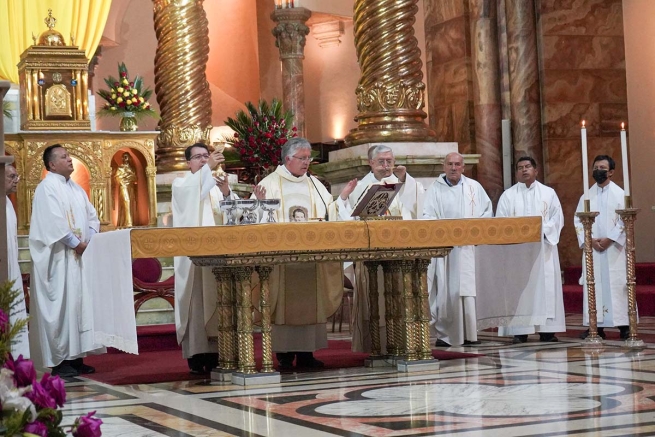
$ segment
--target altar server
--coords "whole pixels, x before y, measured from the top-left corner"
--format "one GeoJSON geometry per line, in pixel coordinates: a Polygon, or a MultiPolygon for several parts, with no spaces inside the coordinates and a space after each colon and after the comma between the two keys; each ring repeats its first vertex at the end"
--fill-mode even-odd
{"type": "Polygon", "coordinates": [[[525,156],[519,158],[516,163],[516,178],[518,182],[502,194],[498,204],[496,217],[542,216],[544,274],[545,278],[544,297],[534,300],[540,304],[545,303],[547,319],[545,325],[517,327],[499,327],[498,336],[504,336],[514,335],[514,343],[527,343],[528,335],[539,332],[541,342],[558,342],[555,332],[566,332],[561,275],[557,245],[564,222],[561,204],[554,190],[542,184],[536,180],[538,173],[537,165],[533,158],[525,156]]]}
{"type": "Polygon", "coordinates": [[[74,170],[72,159],[67,150],[57,143],[46,148],[43,153],[43,161],[48,173],[35,190],[30,224],[29,245],[32,262],[30,316],[30,338],[32,357],[37,365],[52,367],[52,374],[64,377],[71,377],[95,372],[94,368],[83,363],[83,358],[89,354],[104,353],[105,349],[94,344],[93,311],[89,290],[82,290],[82,264],[81,257],[93,235],[99,231],[99,221],[94,206],[90,203],[86,192],[70,178],[74,170]]]}
{"type": "MultiPolygon", "coordinates": [[[[610,179],[614,176],[615,162],[609,155],[598,155],[593,162],[592,174],[596,183],[589,189],[590,210],[599,212],[592,227],[592,240],[598,334],[605,339],[604,327],[618,327],[621,339],[627,339],[629,335],[628,302],[627,294],[625,245],[626,239],[623,223],[616,211],[624,208],[624,191],[610,179]]],[[[584,257],[584,253],[582,263],[583,269],[582,280],[584,285],[583,310],[583,325],[589,325],[587,288],[584,257]]],[[[580,248],[584,248],[584,234],[582,225],[577,215],[574,219],[575,228],[580,248]]],[[[577,206],[576,212],[582,212],[584,208],[583,197],[581,197],[577,206]]],[[[588,330],[580,336],[585,339],[588,334],[588,330]]]]}
{"type": "MultiPolygon", "coordinates": [[[[444,258],[433,259],[428,270],[428,283],[431,314],[431,334],[438,337],[436,346],[444,346],[468,344],[478,344],[475,300],[476,292],[475,261],[475,246],[470,246],[454,247],[449,255],[444,258]]],[[[492,203],[482,186],[476,181],[463,175],[465,166],[463,156],[456,151],[447,155],[444,160],[444,172],[428,189],[424,201],[423,218],[432,219],[475,218],[492,217],[492,203]]]]}
{"type": "MultiPolygon", "coordinates": [[[[270,276],[272,323],[272,346],[282,370],[289,370],[295,364],[299,367],[319,368],[324,364],[314,358],[313,351],[327,347],[326,318],[335,312],[341,302],[343,291],[343,275],[341,262],[327,262],[323,263],[301,263],[276,266],[270,276]]],[[[338,212],[331,195],[318,179],[307,173],[311,159],[311,144],[304,138],[292,138],[282,148],[283,165],[279,166],[259,183],[254,194],[257,198],[281,199],[281,208],[275,211],[276,222],[295,222],[300,210],[309,220],[325,219],[336,220],[338,212]]]]}
{"type": "MultiPolygon", "coordinates": [[[[176,256],[174,260],[175,282],[175,316],[177,339],[182,348],[183,357],[187,359],[191,374],[209,373],[218,363],[218,343],[217,283],[211,268],[195,266],[187,256],[176,256]]],[[[225,160],[221,152],[216,151],[210,154],[206,145],[199,142],[185,149],[185,157],[190,173],[173,181],[172,188],[173,227],[191,227],[223,225],[223,215],[219,202],[227,198],[238,198],[229,188],[227,177],[216,177],[211,173],[225,160]]]]}
{"type": "MultiPolygon", "coordinates": [[[[18,259],[17,218],[13,205],[9,197],[10,194],[16,193],[19,177],[15,168],[7,163],[5,170],[6,215],[7,233],[7,249],[8,275],[9,281],[14,281],[14,290],[20,290],[20,294],[16,299],[10,313],[10,320],[12,324],[17,320],[27,320],[27,315],[22,284],[22,277],[19,265],[18,259]]],[[[30,357],[28,333],[27,326],[15,336],[11,345],[11,353],[15,359],[21,354],[26,359],[30,357]]]]}

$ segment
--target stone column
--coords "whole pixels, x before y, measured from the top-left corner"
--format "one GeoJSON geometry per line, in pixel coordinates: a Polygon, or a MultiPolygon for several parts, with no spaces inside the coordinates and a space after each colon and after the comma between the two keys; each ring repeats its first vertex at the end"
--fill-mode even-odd
{"type": "Polygon", "coordinates": [[[347,146],[376,142],[398,142],[435,141],[435,134],[424,122],[427,114],[422,110],[425,102],[425,86],[421,69],[420,51],[413,27],[418,9],[416,0],[356,0],[354,8],[354,36],[361,73],[359,84],[356,90],[358,109],[356,120],[359,124],[357,128],[352,130],[345,139],[347,146]]]}
{"type": "Polygon", "coordinates": [[[506,18],[510,91],[511,120],[514,155],[515,159],[522,155],[533,156],[540,170],[539,179],[543,182],[544,166],[541,130],[541,108],[535,8],[535,0],[505,0],[506,6],[506,18]]]}
{"type": "Polygon", "coordinates": [[[279,49],[282,64],[283,100],[284,109],[293,111],[294,116],[294,125],[297,129],[300,137],[305,137],[304,77],[303,72],[304,47],[309,28],[306,23],[312,12],[304,8],[285,8],[275,10],[271,17],[278,25],[271,31],[276,38],[276,45],[279,49]]]}
{"type": "Polygon", "coordinates": [[[208,22],[203,6],[203,0],[153,0],[154,8],[154,23],[158,43],[155,59],[155,91],[161,114],[159,125],[160,132],[157,148],[157,169],[161,172],[179,171],[187,169],[184,153],[185,148],[197,142],[209,143],[209,134],[211,130],[211,92],[205,74],[209,51],[208,22]]]}
{"type": "Polygon", "coordinates": [[[469,0],[471,45],[471,57],[475,130],[475,153],[481,154],[483,158],[477,168],[477,178],[495,204],[504,190],[503,179],[501,125],[501,116],[502,110],[499,83],[500,78],[499,69],[499,62],[497,22],[497,0],[469,0]]]}

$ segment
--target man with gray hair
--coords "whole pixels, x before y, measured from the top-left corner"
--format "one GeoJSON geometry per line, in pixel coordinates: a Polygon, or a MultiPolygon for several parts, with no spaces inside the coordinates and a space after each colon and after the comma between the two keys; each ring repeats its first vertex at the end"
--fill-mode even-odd
{"type": "MultiPolygon", "coordinates": [[[[393,150],[388,146],[381,144],[371,146],[368,150],[368,161],[371,171],[358,182],[356,186],[347,185],[336,200],[341,220],[352,220],[351,214],[358,201],[370,185],[382,182],[393,183],[403,182],[403,185],[389,207],[388,214],[395,216],[401,216],[406,220],[421,218],[425,190],[421,184],[408,174],[404,166],[396,166],[393,150]]],[[[371,352],[371,341],[369,325],[369,306],[367,297],[359,292],[368,290],[368,273],[361,263],[346,262],[344,266],[345,274],[351,281],[353,285],[354,306],[353,304],[354,322],[352,344],[352,350],[358,352],[371,352]]],[[[383,318],[380,318],[380,333],[383,352],[386,348],[386,326],[383,318]]],[[[379,293],[379,306],[383,315],[385,306],[384,293],[379,293]]],[[[378,275],[378,284],[384,284],[381,266],[378,275]]]]}
{"type": "MultiPolygon", "coordinates": [[[[433,258],[428,271],[428,283],[431,314],[431,333],[438,336],[436,347],[460,345],[479,344],[477,337],[477,323],[475,302],[476,292],[475,261],[475,246],[454,247],[446,258],[433,258]]],[[[444,160],[444,171],[429,188],[426,194],[422,218],[431,219],[479,218],[493,216],[491,201],[481,185],[476,181],[463,175],[465,166],[463,156],[456,151],[447,155],[444,160]]]]}
{"type": "MultiPolygon", "coordinates": [[[[272,335],[272,346],[277,355],[280,370],[290,370],[296,358],[296,367],[315,368],[323,367],[323,363],[312,357],[315,350],[327,347],[326,319],[337,310],[343,296],[343,276],[341,262],[309,263],[287,264],[275,267],[270,276],[272,335]]],[[[308,174],[312,150],[309,142],[302,138],[292,138],[282,148],[283,165],[278,166],[275,171],[263,179],[255,189],[254,196],[260,199],[281,199],[281,208],[275,211],[277,222],[295,222],[301,211],[307,220],[324,219],[337,220],[337,211],[332,196],[317,178],[308,174]]],[[[354,187],[356,180],[346,185],[354,187]]]]}

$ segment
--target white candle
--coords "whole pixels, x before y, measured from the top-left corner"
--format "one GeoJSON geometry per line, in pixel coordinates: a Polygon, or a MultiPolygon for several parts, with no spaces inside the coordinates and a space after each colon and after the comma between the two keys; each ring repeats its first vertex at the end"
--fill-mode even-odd
{"type": "Polygon", "coordinates": [[[583,119],[581,130],[582,152],[583,179],[583,185],[584,199],[585,201],[589,200],[589,188],[588,183],[589,179],[588,170],[589,170],[588,165],[587,139],[587,134],[585,125],[585,121],[583,119]]]}
{"type": "Polygon", "coordinates": [[[625,196],[630,196],[630,185],[628,164],[629,162],[628,158],[627,143],[625,124],[621,122],[621,129],[620,136],[621,140],[622,162],[623,168],[624,190],[625,196]]]}

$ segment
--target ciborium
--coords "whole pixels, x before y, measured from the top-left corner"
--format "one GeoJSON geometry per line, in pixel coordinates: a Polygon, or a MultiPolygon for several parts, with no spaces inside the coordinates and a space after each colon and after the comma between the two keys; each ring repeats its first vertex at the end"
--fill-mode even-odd
{"type": "Polygon", "coordinates": [[[228,220],[226,225],[236,225],[233,211],[237,208],[236,200],[222,200],[219,204],[220,210],[227,214],[228,220]]]}
{"type": "Polygon", "coordinates": [[[235,200],[236,204],[236,208],[242,210],[242,215],[241,224],[253,224],[257,222],[256,215],[254,214],[254,210],[257,209],[259,201],[256,199],[239,199],[235,200]]]}
{"type": "Polygon", "coordinates": [[[259,201],[259,205],[262,209],[268,213],[266,223],[275,223],[276,221],[274,215],[274,211],[280,208],[281,200],[279,199],[263,199],[259,201]]]}

